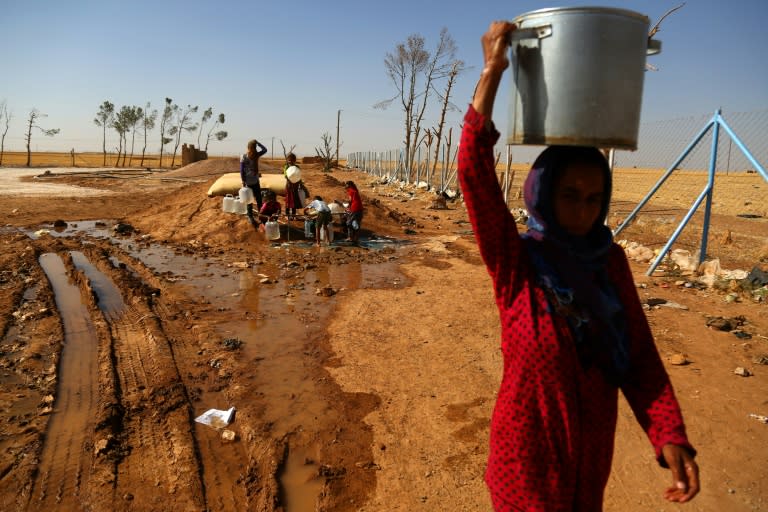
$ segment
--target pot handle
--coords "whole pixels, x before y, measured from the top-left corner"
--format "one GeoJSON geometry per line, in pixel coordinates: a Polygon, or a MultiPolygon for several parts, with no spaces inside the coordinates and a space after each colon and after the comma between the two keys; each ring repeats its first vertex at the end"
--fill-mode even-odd
{"type": "Polygon", "coordinates": [[[658,55],[661,51],[662,43],[661,41],[649,38],[648,40],[647,53],[648,56],[653,55],[658,55]]]}
{"type": "Polygon", "coordinates": [[[552,25],[543,25],[536,27],[532,27],[515,30],[511,33],[510,42],[523,39],[540,39],[548,37],[552,35],[552,25]]]}

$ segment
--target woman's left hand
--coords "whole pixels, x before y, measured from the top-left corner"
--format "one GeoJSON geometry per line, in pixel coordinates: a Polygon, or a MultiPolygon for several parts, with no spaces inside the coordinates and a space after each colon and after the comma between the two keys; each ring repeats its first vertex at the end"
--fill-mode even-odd
{"type": "Polygon", "coordinates": [[[699,482],[699,470],[698,466],[687,449],[681,446],[671,444],[663,445],[662,454],[672,473],[673,481],[673,486],[669,488],[664,492],[664,496],[667,500],[680,503],[689,501],[700,491],[699,482]]]}

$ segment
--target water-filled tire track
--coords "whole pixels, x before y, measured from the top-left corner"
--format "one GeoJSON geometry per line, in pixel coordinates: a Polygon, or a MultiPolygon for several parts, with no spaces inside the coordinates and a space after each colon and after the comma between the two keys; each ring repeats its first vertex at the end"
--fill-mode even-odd
{"type": "Polygon", "coordinates": [[[43,510],[51,507],[60,510],[77,510],[79,506],[82,481],[87,478],[91,465],[91,456],[87,446],[93,430],[91,416],[95,411],[98,392],[97,366],[98,362],[98,338],[90,313],[81,299],[80,289],[70,281],[66,268],[61,258],[52,252],[41,255],[39,261],[53,289],[65,336],[65,341],[58,369],[58,387],[54,404],[54,411],[49,421],[40,458],[38,473],[28,504],[29,510],[43,510]]]}

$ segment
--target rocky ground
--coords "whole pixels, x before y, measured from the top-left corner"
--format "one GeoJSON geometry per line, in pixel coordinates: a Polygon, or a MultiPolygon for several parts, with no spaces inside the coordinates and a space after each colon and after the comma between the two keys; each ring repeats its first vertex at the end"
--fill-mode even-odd
{"type": "MultiPolygon", "coordinates": [[[[441,204],[433,194],[341,168],[325,174],[315,165],[302,166],[308,189],[328,200],[344,198],[343,181],[351,178],[359,184],[366,208],[362,247],[341,243],[317,248],[304,241],[302,225],[282,226],[282,240],[270,243],[242,217],[221,212],[221,199],[205,195],[214,178],[236,169],[235,159],[197,163],[169,173],[119,172],[25,177],[29,191],[42,181],[102,190],[101,195],[59,190],[55,195],[0,195],[4,226],[0,231],[0,399],[4,420],[0,426],[0,509],[5,510],[446,510],[490,510],[483,479],[490,415],[500,375],[499,327],[487,274],[477,252],[461,200],[441,204]],[[218,430],[193,421],[208,409],[237,409],[232,423],[218,430]]],[[[640,295],[683,408],[692,442],[698,447],[703,491],[686,510],[768,510],[768,401],[768,321],[764,291],[747,286],[741,275],[719,274],[707,285],[678,263],[647,278],[648,261],[633,263],[640,295]]],[[[660,496],[670,476],[656,465],[648,442],[622,400],[614,465],[606,499],[606,510],[674,510],[660,496]]],[[[768,221],[717,211],[709,253],[719,256],[721,269],[768,271],[768,221]]],[[[665,231],[648,216],[621,234],[637,257],[664,244],[665,231]]],[[[698,234],[682,236],[679,246],[693,249],[698,234]]]]}

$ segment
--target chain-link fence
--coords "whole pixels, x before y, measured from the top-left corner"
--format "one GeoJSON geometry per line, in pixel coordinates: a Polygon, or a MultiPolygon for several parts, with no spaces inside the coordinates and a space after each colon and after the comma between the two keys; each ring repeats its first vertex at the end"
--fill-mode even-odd
{"type": "MultiPolygon", "coordinates": [[[[682,235],[677,242],[695,252],[700,248],[702,233],[712,217],[712,235],[724,240],[740,239],[744,247],[754,248],[755,258],[768,246],[768,176],[764,173],[768,163],[768,110],[723,115],[715,114],[730,130],[718,124],[717,146],[713,148],[715,125],[707,127],[716,118],[710,115],[641,124],[637,151],[615,151],[613,155],[614,182],[610,218],[611,227],[627,228],[626,237],[640,232],[656,235],[654,245],[661,247],[674,235],[682,235]],[[710,165],[714,157],[714,166],[710,174],[710,165]],[[705,216],[708,202],[710,215],[705,216]]],[[[409,170],[403,150],[354,153],[348,156],[347,166],[404,183],[423,182],[437,192],[457,188],[456,171],[456,148],[450,148],[435,163],[433,153],[427,156],[426,151],[417,151],[414,165],[409,170]]],[[[503,146],[497,148],[497,175],[510,207],[523,207],[523,185],[532,161],[543,147],[503,146]]]]}

